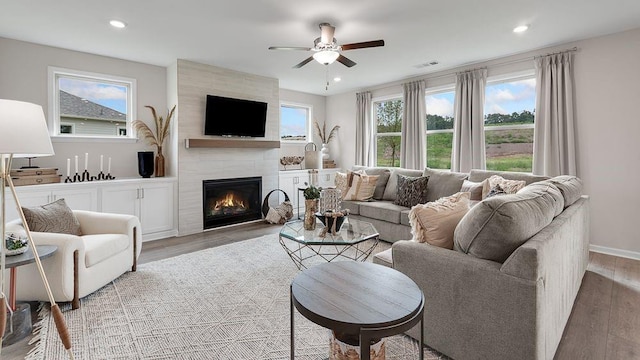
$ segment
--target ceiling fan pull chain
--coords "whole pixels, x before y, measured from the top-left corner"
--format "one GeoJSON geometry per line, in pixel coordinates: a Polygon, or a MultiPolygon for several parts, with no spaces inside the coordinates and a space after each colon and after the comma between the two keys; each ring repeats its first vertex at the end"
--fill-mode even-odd
{"type": "Polygon", "coordinates": [[[327,65],[325,65],[325,70],[326,70],[325,74],[325,78],[326,82],[325,90],[328,91],[329,83],[329,77],[328,72],[329,66],[327,65]]]}

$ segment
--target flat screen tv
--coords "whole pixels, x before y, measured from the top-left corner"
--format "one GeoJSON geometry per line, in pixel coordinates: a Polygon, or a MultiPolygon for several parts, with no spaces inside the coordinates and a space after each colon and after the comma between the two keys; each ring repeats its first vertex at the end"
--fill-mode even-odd
{"type": "Polygon", "coordinates": [[[267,111],[267,103],[255,101],[207,95],[205,121],[205,135],[233,136],[246,137],[264,137],[267,111]]]}

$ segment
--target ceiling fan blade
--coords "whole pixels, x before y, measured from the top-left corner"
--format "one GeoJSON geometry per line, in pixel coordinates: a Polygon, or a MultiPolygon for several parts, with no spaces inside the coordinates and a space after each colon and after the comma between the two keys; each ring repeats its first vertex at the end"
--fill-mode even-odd
{"type": "Polygon", "coordinates": [[[340,55],[336,60],[344,65],[348,67],[352,67],[356,65],[356,63],[342,55],[340,55]]]}
{"type": "Polygon", "coordinates": [[[384,46],[384,40],[374,40],[376,41],[371,41],[356,43],[347,44],[341,45],[341,49],[344,50],[349,50],[365,48],[384,46]]]}
{"type": "Polygon", "coordinates": [[[311,56],[294,66],[292,67],[295,68],[300,68],[313,60],[313,56],[311,56]]]}
{"type": "Polygon", "coordinates": [[[272,50],[294,50],[309,51],[312,49],[308,47],[286,47],[272,46],[267,49],[272,50]]]}
{"type": "Polygon", "coordinates": [[[325,44],[329,44],[333,43],[334,35],[335,31],[335,27],[327,23],[322,23],[318,26],[320,26],[321,32],[321,43],[325,44]]]}

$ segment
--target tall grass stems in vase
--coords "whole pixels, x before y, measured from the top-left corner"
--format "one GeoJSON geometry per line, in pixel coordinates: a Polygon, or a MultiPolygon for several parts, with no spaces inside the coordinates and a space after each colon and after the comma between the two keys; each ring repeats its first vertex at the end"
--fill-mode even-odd
{"type": "Polygon", "coordinates": [[[133,127],[142,138],[147,141],[148,144],[157,147],[157,152],[155,162],[155,177],[164,177],[165,171],[164,157],[162,153],[163,143],[169,134],[170,124],[175,111],[176,106],[174,105],[172,109],[168,111],[166,118],[157,115],[155,108],[147,105],[146,108],[149,108],[153,116],[155,125],[155,134],[147,124],[140,120],[135,120],[133,123],[133,127]]]}

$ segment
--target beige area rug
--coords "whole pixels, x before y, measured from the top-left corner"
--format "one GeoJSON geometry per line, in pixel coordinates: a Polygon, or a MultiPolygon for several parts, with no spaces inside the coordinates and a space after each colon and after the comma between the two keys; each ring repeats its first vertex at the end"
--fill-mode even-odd
{"type": "MultiPolygon", "coordinates": [[[[127,273],[98,291],[82,300],[80,309],[72,311],[67,303],[61,306],[72,337],[73,350],[76,359],[286,359],[290,357],[289,287],[291,281],[299,272],[279,244],[275,234],[140,265],[137,272],[127,273]]],[[[307,320],[295,311],[296,359],[323,359],[328,357],[330,331],[307,320]]],[[[54,359],[66,359],[66,353],[59,339],[47,304],[41,311],[42,320],[36,336],[39,340],[28,356],[27,360],[54,359]]],[[[418,359],[418,343],[403,334],[387,339],[387,359],[418,359]]],[[[441,359],[447,358],[425,348],[425,359],[441,359]]]]}

